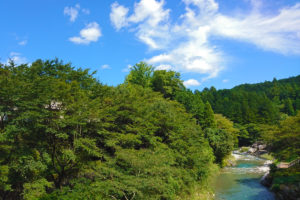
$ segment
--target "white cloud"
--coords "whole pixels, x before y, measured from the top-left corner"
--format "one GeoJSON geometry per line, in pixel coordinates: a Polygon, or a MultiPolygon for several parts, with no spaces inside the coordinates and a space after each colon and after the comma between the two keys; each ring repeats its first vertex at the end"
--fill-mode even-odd
{"type": "Polygon", "coordinates": [[[102,65],[101,68],[102,69],[111,69],[111,67],[109,65],[105,64],[106,65],[102,65]]]}
{"type": "Polygon", "coordinates": [[[168,19],[170,10],[169,9],[163,10],[164,0],[159,1],[153,0],[141,0],[139,3],[135,3],[134,8],[134,13],[129,17],[129,21],[135,23],[141,22],[143,21],[152,26],[153,27],[157,26],[160,22],[162,22],[167,19],[168,19]]]}
{"type": "Polygon", "coordinates": [[[156,66],[170,65],[176,70],[183,72],[193,72],[207,75],[202,81],[215,77],[226,68],[227,59],[226,53],[222,51],[219,47],[212,44],[211,40],[214,35],[220,38],[228,38],[244,42],[253,44],[262,49],[284,54],[300,54],[300,2],[293,6],[283,8],[273,15],[267,15],[262,9],[262,1],[258,0],[246,0],[252,6],[252,10],[236,15],[225,15],[220,13],[218,3],[214,0],[182,0],[185,7],[185,12],[177,19],[170,20],[169,14],[171,10],[164,8],[165,3],[164,0],[141,0],[134,4],[134,9],[132,14],[128,15],[129,9],[115,2],[112,6],[111,17],[111,22],[117,30],[127,27],[129,31],[135,31],[136,37],[145,44],[152,50],[159,50],[159,54],[145,60],[156,66]]]}
{"type": "Polygon", "coordinates": [[[155,67],[155,70],[166,70],[167,71],[172,69],[172,66],[170,65],[165,65],[161,64],[163,65],[159,65],[155,67]]]}
{"type": "Polygon", "coordinates": [[[85,14],[90,14],[90,10],[85,8],[82,8],[82,10],[79,4],[77,4],[73,7],[65,7],[64,10],[64,15],[68,15],[70,17],[70,21],[73,22],[75,21],[78,16],[80,11],[85,14]]]}
{"type": "Polygon", "coordinates": [[[300,54],[300,39],[299,35],[300,31],[300,3],[299,3],[291,7],[282,8],[277,15],[267,16],[262,14],[258,12],[254,12],[247,16],[241,18],[237,18],[220,15],[215,17],[213,25],[214,34],[254,44],[262,49],[284,54],[300,54]]]}
{"type": "Polygon", "coordinates": [[[127,25],[126,15],[127,15],[129,9],[125,7],[120,5],[116,2],[112,4],[111,7],[110,19],[114,27],[118,30],[119,30],[123,27],[127,25]]]}
{"type": "MultiPolygon", "coordinates": [[[[216,13],[218,11],[218,7],[219,7],[217,3],[213,0],[183,0],[184,3],[189,6],[191,4],[192,4],[197,7],[198,7],[199,11],[202,16],[209,15],[216,13]]],[[[188,11],[191,8],[187,8],[188,11]]]]}
{"type": "Polygon", "coordinates": [[[138,39],[145,43],[153,49],[159,49],[166,45],[168,41],[169,35],[168,33],[169,29],[168,22],[170,9],[163,9],[164,4],[164,0],[159,1],[153,0],[142,0],[139,2],[134,4],[134,12],[129,16],[127,16],[129,9],[121,5],[116,2],[111,5],[111,9],[110,18],[112,23],[116,30],[119,30],[124,27],[131,25],[133,26],[136,25],[136,35],[138,39]]]}
{"type": "Polygon", "coordinates": [[[73,22],[75,21],[77,17],[79,12],[80,6],[79,4],[76,4],[75,7],[65,7],[64,10],[64,15],[68,15],[70,17],[70,21],[73,22]]]}
{"type": "Polygon", "coordinates": [[[85,8],[84,8],[80,10],[83,11],[81,12],[87,15],[91,14],[90,13],[90,10],[85,8]]]}
{"type": "Polygon", "coordinates": [[[230,80],[226,79],[223,79],[222,82],[224,83],[226,83],[230,80]]]}
{"type": "Polygon", "coordinates": [[[152,63],[167,62],[171,61],[173,58],[172,59],[171,55],[165,54],[162,54],[155,56],[147,60],[148,63],[152,64],[152,63]]]}
{"type": "Polygon", "coordinates": [[[70,41],[77,44],[88,44],[92,42],[97,42],[99,38],[102,35],[101,30],[99,26],[96,22],[93,22],[86,25],[86,27],[80,31],[80,35],[79,37],[77,36],[69,38],[70,41]]]}
{"type": "Polygon", "coordinates": [[[187,87],[199,86],[200,84],[200,82],[194,79],[190,79],[183,82],[183,84],[187,87]]]}
{"type": "Polygon", "coordinates": [[[20,64],[24,64],[28,63],[28,60],[19,53],[15,52],[11,52],[9,58],[6,63],[8,64],[11,59],[15,64],[20,65],[20,64]]]}
{"type": "Polygon", "coordinates": [[[185,42],[173,49],[167,53],[162,54],[155,56],[148,60],[149,64],[154,64],[165,65],[170,64],[174,66],[175,70],[186,72],[194,72],[202,74],[209,74],[210,78],[217,76],[218,74],[223,68],[220,64],[222,62],[221,57],[221,52],[218,52],[218,50],[204,43],[200,40],[195,38],[189,42],[185,42]]]}
{"type": "Polygon", "coordinates": [[[17,45],[24,46],[27,44],[27,40],[23,40],[17,43],[19,44],[17,45]]]}

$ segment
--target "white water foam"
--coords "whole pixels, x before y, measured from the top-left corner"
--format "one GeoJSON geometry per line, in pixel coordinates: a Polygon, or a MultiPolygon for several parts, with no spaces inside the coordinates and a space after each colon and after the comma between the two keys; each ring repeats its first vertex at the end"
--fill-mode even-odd
{"type": "Polygon", "coordinates": [[[269,166],[258,166],[256,167],[251,167],[237,168],[233,167],[229,168],[224,168],[223,173],[230,173],[241,174],[258,173],[265,173],[269,171],[269,166]]]}
{"type": "Polygon", "coordinates": [[[235,157],[236,160],[241,159],[242,155],[236,154],[237,153],[232,153],[232,156],[235,157]]]}
{"type": "MultiPolygon", "coordinates": [[[[263,165],[256,166],[242,167],[232,167],[224,168],[223,172],[226,173],[234,173],[238,174],[251,173],[265,173],[269,172],[270,169],[269,166],[272,162],[273,161],[267,160],[263,163],[263,165]]],[[[241,154],[237,152],[233,152],[232,155],[233,156],[234,156],[236,160],[243,161],[253,161],[261,162],[264,160],[258,157],[246,154],[241,154]]]]}
{"type": "Polygon", "coordinates": [[[264,160],[258,157],[242,153],[233,152],[232,155],[233,156],[234,156],[236,160],[264,160]]]}

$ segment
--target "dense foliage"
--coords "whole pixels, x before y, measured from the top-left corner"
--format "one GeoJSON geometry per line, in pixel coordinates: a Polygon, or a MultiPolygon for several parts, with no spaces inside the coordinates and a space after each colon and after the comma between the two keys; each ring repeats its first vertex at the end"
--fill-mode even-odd
{"type": "Polygon", "coordinates": [[[223,167],[224,161],[237,145],[249,144],[258,140],[264,140],[270,145],[277,156],[287,160],[299,154],[299,123],[300,113],[296,114],[299,107],[299,77],[253,85],[244,85],[228,90],[205,89],[201,92],[188,90],[184,86],[179,73],[173,71],[157,70],[143,62],[136,64],[126,78],[124,83],[116,87],[110,87],[102,84],[87,70],[77,69],[56,59],[47,61],[37,60],[30,65],[26,64],[16,66],[13,62],[0,66],[0,198],[5,199],[42,199],[46,200],[63,199],[159,199],[163,200],[174,199],[189,195],[193,188],[205,185],[216,164],[223,167]]]}
{"type": "Polygon", "coordinates": [[[273,153],[279,160],[291,161],[299,157],[300,153],[300,112],[295,116],[291,116],[280,122],[279,127],[272,132],[268,132],[268,140],[267,141],[271,144],[273,153]],[[271,141],[270,139],[271,136],[271,141]]]}
{"type": "Polygon", "coordinates": [[[127,77],[125,83],[127,84],[140,85],[146,88],[150,88],[155,91],[162,93],[165,98],[177,101],[183,105],[188,113],[192,114],[193,118],[196,119],[196,124],[203,130],[205,139],[207,140],[214,153],[216,163],[217,163],[223,166],[223,162],[233,149],[237,141],[236,129],[233,128],[233,123],[229,120],[221,115],[217,115],[217,120],[215,118],[214,111],[213,111],[209,102],[203,103],[202,99],[199,92],[194,93],[184,87],[182,82],[180,79],[180,74],[173,71],[158,70],[156,71],[150,66],[143,62],[134,65],[131,72],[127,77]],[[217,121],[219,124],[217,128],[217,121]]]}
{"type": "Polygon", "coordinates": [[[1,65],[0,72],[0,156],[0,194],[2,199],[160,199],[174,199],[182,194],[188,194],[195,185],[205,183],[214,165],[215,158],[202,129],[197,123],[192,114],[187,113],[185,107],[179,103],[170,99],[175,96],[175,91],[183,87],[179,75],[173,72],[150,72],[140,73],[138,68],[130,73],[125,84],[115,87],[107,87],[95,80],[88,70],[76,69],[57,60],[47,61],[36,60],[31,66],[25,65],[15,66],[12,62],[8,65],[1,65]]]}
{"type": "Polygon", "coordinates": [[[214,87],[206,88],[202,91],[202,97],[204,101],[209,101],[213,109],[217,113],[221,113],[235,122],[241,124],[257,123],[264,124],[276,124],[281,119],[280,112],[289,115],[295,115],[297,110],[300,110],[300,74],[299,76],[286,79],[278,80],[275,79],[271,82],[267,81],[263,83],[255,84],[244,84],[229,90],[227,89],[217,91],[214,87]]]}

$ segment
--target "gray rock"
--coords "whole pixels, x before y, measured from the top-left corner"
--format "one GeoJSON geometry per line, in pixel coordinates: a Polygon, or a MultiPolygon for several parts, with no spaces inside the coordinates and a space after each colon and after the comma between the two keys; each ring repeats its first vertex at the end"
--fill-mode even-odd
{"type": "Polygon", "coordinates": [[[267,187],[270,187],[272,184],[272,178],[269,173],[268,171],[261,179],[260,182],[261,184],[267,187]]]}
{"type": "Polygon", "coordinates": [[[260,150],[264,150],[266,147],[266,145],[264,144],[260,145],[258,145],[258,149],[260,150]]]}
{"type": "Polygon", "coordinates": [[[256,152],[258,150],[255,148],[249,148],[248,152],[246,152],[252,154],[256,152]]]}
{"type": "Polygon", "coordinates": [[[264,150],[259,150],[258,153],[259,155],[268,153],[268,151],[264,150]]]}

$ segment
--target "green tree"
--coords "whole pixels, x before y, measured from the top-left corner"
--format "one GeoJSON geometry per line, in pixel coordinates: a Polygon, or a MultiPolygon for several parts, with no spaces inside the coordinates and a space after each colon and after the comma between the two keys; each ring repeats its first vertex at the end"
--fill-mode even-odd
{"type": "Polygon", "coordinates": [[[209,143],[213,150],[216,158],[216,162],[220,164],[222,167],[224,159],[230,154],[234,147],[234,136],[226,131],[227,130],[221,129],[212,128],[208,128],[206,129],[205,130],[205,137],[208,139],[209,143]]]}
{"type": "Polygon", "coordinates": [[[195,91],[194,94],[191,90],[185,89],[183,90],[181,90],[176,93],[176,98],[175,96],[176,101],[177,101],[184,105],[186,109],[189,113],[193,114],[193,117],[197,120],[197,124],[201,124],[204,118],[204,104],[201,97],[201,93],[199,91],[195,91]]]}
{"type": "Polygon", "coordinates": [[[145,88],[146,87],[150,87],[151,85],[151,79],[154,69],[152,66],[144,62],[140,62],[132,67],[130,72],[128,76],[126,78],[125,83],[130,84],[136,84],[141,86],[145,88]]]}
{"type": "Polygon", "coordinates": [[[238,146],[238,138],[237,138],[239,130],[235,126],[234,128],[234,123],[222,115],[220,114],[215,114],[214,117],[216,123],[216,127],[225,131],[229,134],[231,135],[231,137],[233,140],[234,145],[238,146]]]}
{"type": "Polygon", "coordinates": [[[284,120],[280,123],[279,130],[275,133],[274,138],[274,140],[272,150],[277,158],[280,160],[290,161],[298,157],[300,153],[300,112],[298,112],[296,116],[291,116],[284,120]]]}
{"type": "Polygon", "coordinates": [[[206,102],[205,106],[204,107],[203,115],[203,119],[201,119],[201,123],[200,121],[201,126],[203,129],[208,128],[215,128],[216,126],[215,120],[214,117],[214,113],[209,102],[206,102]]]}
{"type": "Polygon", "coordinates": [[[154,70],[153,76],[151,80],[153,90],[156,91],[161,92],[164,96],[165,98],[169,98],[174,99],[176,93],[184,88],[183,83],[183,82],[180,78],[180,74],[176,72],[172,71],[160,70],[156,70],[155,72],[154,70]]]}
{"type": "Polygon", "coordinates": [[[15,66],[11,65],[2,67],[1,71],[6,73],[1,73],[0,82],[7,80],[9,82],[4,83],[1,91],[4,96],[1,96],[1,111],[5,116],[5,120],[1,120],[1,127],[0,151],[5,152],[9,150],[1,160],[1,166],[5,166],[7,176],[6,183],[1,193],[8,198],[18,199],[22,194],[24,199],[30,199],[37,198],[45,193],[47,188],[53,187],[60,188],[65,184],[70,177],[74,176],[80,167],[91,157],[99,159],[101,155],[100,151],[91,135],[86,133],[87,127],[94,123],[92,117],[96,111],[97,102],[89,100],[87,90],[96,82],[87,71],[75,70],[68,64],[64,65],[59,60],[47,61],[36,60],[30,67],[26,65],[15,66]],[[10,98],[4,99],[8,94],[10,98]]]}
{"type": "Polygon", "coordinates": [[[287,98],[284,102],[284,106],[283,111],[287,114],[293,116],[295,113],[292,102],[290,98],[287,98]]]}

